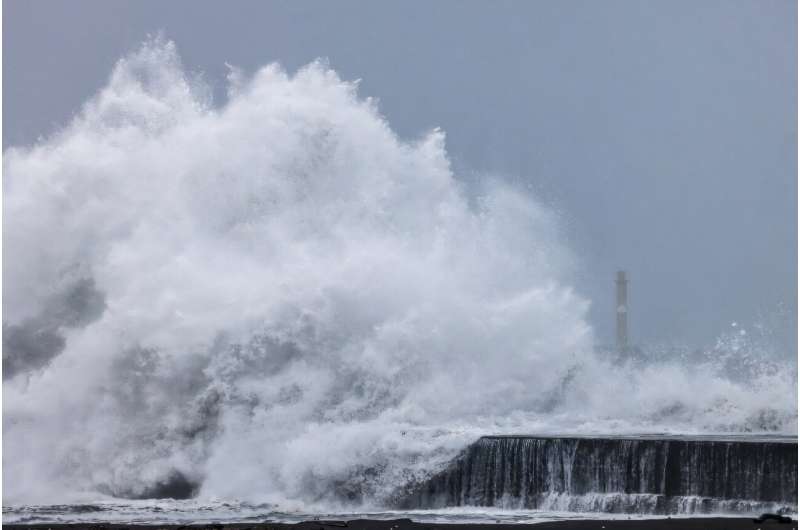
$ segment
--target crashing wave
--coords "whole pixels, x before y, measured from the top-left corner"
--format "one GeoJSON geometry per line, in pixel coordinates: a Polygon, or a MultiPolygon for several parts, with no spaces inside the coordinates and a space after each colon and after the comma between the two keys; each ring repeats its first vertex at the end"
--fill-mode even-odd
{"type": "Polygon", "coordinates": [[[4,158],[4,499],[9,502],[56,502],[93,491],[137,498],[180,475],[185,490],[204,498],[233,498],[280,504],[299,500],[309,505],[351,502],[379,504],[401,484],[423,477],[482,434],[550,430],[740,430],[757,429],[796,430],[796,377],[791,369],[744,380],[730,378],[713,366],[672,363],[617,366],[593,352],[593,333],[586,321],[588,302],[570,288],[575,259],[563,243],[557,215],[534,198],[494,179],[466,190],[450,169],[443,132],[435,130],[412,142],[397,137],[372,102],[320,61],[289,74],[273,63],[248,77],[232,72],[227,100],[216,106],[198,77],[185,72],[173,43],[155,38],[117,64],[107,84],[64,129],[34,145],[7,149],[4,158]]]}

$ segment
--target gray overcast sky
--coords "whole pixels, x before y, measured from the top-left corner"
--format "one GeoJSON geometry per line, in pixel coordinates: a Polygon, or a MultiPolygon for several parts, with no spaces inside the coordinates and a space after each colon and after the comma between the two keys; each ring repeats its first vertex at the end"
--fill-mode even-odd
{"type": "Polygon", "coordinates": [[[188,68],[203,71],[222,99],[227,62],[249,70],[277,60],[291,71],[321,55],[346,79],[362,78],[362,95],[376,96],[393,128],[404,137],[414,137],[437,125],[447,132],[449,153],[463,177],[494,171],[524,181],[564,214],[572,246],[583,260],[578,289],[593,300],[592,321],[603,341],[612,336],[614,269],[624,265],[632,277],[632,336],[639,341],[685,341],[696,345],[710,342],[733,321],[752,323],[759,313],[787,312],[779,331],[789,351],[795,349],[797,302],[797,6],[793,0],[462,1],[412,2],[157,1],[85,0],[71,1],[5,0],[4,7],[3,147],[31,142],[61,125],[104,83],[115,61],[156,31],[175,41],[188,68]]]}

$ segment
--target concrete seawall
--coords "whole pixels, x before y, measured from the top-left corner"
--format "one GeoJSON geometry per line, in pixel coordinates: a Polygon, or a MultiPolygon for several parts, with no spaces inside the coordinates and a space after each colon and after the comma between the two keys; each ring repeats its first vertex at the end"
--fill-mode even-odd
{"type": "Polygon", "coordinates": [[[686,514],[693,513],[750,513],[768,511],[797,512],[797,438],[770,436],[521,436],[485,436],[469,447],[446,468],[410,491],[400,503],[403,508],[439,508],[451,506],[481,506],[618,513],[686,514]]]}

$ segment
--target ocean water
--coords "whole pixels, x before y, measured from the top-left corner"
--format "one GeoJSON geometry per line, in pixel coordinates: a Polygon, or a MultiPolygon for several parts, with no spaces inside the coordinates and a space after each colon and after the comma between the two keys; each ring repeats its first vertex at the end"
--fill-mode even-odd
{"type": "MultiPolygon", "coordinates": [[[[592,519],[651,519],[658,516],[643,514],[632,514],[504,509],[473,507],[463,507],[433,510],[383,510],[311,512],[298,511],[277,511],[274,506],[234,502],[208,502],[164,500],[130,501],[108,500],[88,504],[19,506],[3,508],[3,524],[109,523],[144,524],[214,524],[278,522],[293,523],[316,520],[325,521],[344,521],[358,519],[379,519],[386,520],[407,518],[417,522],[475,524],[529,524],[552,521],[592,519]]],[[[758,513],[701,513],[672,515],[673,518],[688,517],[722,516],[741,517],[758,513]]]]}
{"type": "MultiPolygon", "coordinates": [[[[155,38],[119,61],[106,83],[61,131],[32,145],[9,148],[4,155],[3,501],[7,522],[27,517],[115,518],[157,521],[159,517],[289,517],[331,513],[329,506],[388,507],[400,487],[426,480],[481,435],[548,432],[597,433],[797,433],[797,367],[755,339],[756,333],[741,326],[721,331],[719,343],[706,350],[667,356],[646,348],[634,357],[619,360],[600,353],[586,315],[590,302],[572,287],[578,258],[565,243],[560,216],[530,193],[493,177],[467,188],[450,167],[444,131],[434,130],[412,141],[396,136],[373,100],[359,97],[357,83],[345,81],[321,61],[290,74],[274,63],[249,74],[231,68],[227,100],[215,103],[201,77],[183,68],[175,44],[155,38]],[[176,477],[195,501],[146,501],[176,477]]],[[[423,512],[433,517],[483,517],[484,512],[423,512]]],[[[508,512],[507,517],[539,517],[541,513],[508,512]]]]}

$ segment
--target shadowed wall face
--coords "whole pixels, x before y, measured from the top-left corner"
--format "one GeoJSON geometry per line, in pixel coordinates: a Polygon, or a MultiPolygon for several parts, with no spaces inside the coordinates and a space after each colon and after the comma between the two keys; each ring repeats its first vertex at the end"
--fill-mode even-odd
{"type": "Polygon", "coordinates": [[[645,439],[542,437],[507,437],[484,437],[466,449],[447,469],[421,485],[402,502],[405,508],[439,508],[451,506],[492,506],[496,507],[622,513],[652,513],[657,514],[734,512],[747,513],[786,510],[797,511],[797,441],[682,439],[678,437],[645,439]]]}
{"type": "Polygon", "coordinates": [[[613,273],[624,266],[637,281],[632,296],[631,340],[635,343],[678,342],[695,346],[712,344],[733,322],[790,359],[796,351],[797,236],[796,231],[796,3],[791,1],[717,0],[570,2],[406,2],[395,5],[357,1],[328,4],[312,2],[108,2],[88,0],[69,3],[11,0],[5,2],[4,146],[27,145],[65,124],[82,103],[104,83],[115,61],[140,43],[147,33],[161,30],[176,41],[188,67],[204,74],[218,103],[226,101],[226,61],[248,73],[270,61],[279,61],[291,71],[322,55],[347,79],[362,78],[360,93],[380,98],[380,108],[402,137],[417,137],[432,127],[442,126],[458,177],[470,184],[491,172],[535,192],[560,210],[583,270],[577,288],[593,301],[590,316],[601,342],[613,343],[614,313],[613,273]]]}

